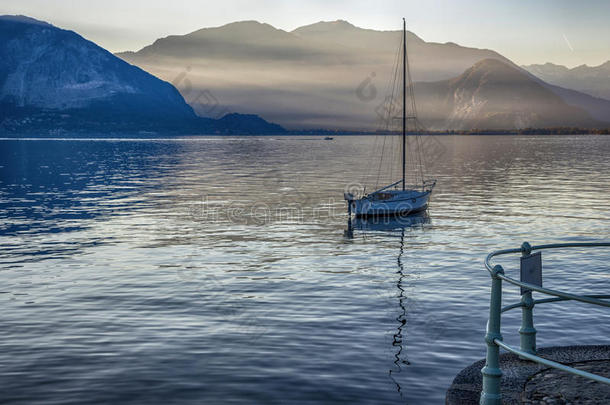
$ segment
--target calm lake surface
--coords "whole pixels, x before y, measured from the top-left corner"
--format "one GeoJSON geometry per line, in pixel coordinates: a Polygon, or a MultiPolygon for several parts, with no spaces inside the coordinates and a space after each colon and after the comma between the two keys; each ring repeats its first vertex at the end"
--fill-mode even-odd
{"type": "MultiPolygon", "coordinates": [[[[349,230],[342,194],[347,184],[361,180],[362,162],[368,159],[374,136],[338,137],[328,142],[318,137],[209,137],[160,140],[0,140],[0,402],[47,404],[72,403],[183,404],[441,404],[456,372],[484,356],[484,332],[488,309],[490,278],[483,266],[484,256],[494,249],[516,247],[526,240],[533,244],[610,239],[610,136],[436,136],[428,172],[438,180],[428,215],[405,227],[353,225],[349,230]]],[[[537,306],[535,316],[539,346],[607,343],[610,327],[605,310],[576,302],[537,306]]],[[[543,253],[545,286],[576,292],[608,292],[610,249],[550,251],[543,253]]],[[[512,311],[503,318],[503,334],[508,344],[518,344],[519,312],[512,311]]],[[[511,275],[518,274],[518,256],[504,256],[500,261],[511,275]]],[[[517,288],[506,287],[504,303],[518,300],[517,288]]]]}

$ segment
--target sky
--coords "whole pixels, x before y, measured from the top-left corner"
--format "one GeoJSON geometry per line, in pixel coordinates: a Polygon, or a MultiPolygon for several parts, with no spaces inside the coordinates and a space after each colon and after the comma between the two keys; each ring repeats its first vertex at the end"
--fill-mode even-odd
{"type": "Polygon", "coordinates": [[[401,16],[407,17],[408,28],[428,42],[454,42],[464,46],[494,49],[520,65],[551,62],[572,67],[583,64],[598,65],[610,59],[610,0],[507,0],[503,1],[491,0],[368,0],[259,0],[255,1],[239,0],[102,0],[1,0],[0,14],[22,14],[49,22],[62,28],[73,30],[112,52],[140,49],[163,36],[184,34],[206,27],[219,26],[233,21],[256,20],[289,31],[301,26],[320,21],[346,20],[360,27],[387,30],[401,29],[401,16]]]}

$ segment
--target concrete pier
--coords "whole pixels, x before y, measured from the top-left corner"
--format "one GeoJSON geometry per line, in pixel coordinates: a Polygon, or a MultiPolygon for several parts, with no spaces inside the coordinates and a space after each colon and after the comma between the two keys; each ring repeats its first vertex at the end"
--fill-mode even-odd
{"type": "MultiPolygon", "coordinates": [[[[536,363],[520,359],[516,354],[505,353],[500,356],[500,369],[502,370],[501,385],[503,404],[557,405],[566,404],[610,405],[610,386],[536,363]]],[[[598,346],[575,346],[540,348],[536,352],[541,357],[610,378],[610,345],[600,345],[598,346]]],[[[447,392],[446,405],[478,405],[482,381],[481,371],[486,361],[481,360],[459,372],[447,392]]]]}

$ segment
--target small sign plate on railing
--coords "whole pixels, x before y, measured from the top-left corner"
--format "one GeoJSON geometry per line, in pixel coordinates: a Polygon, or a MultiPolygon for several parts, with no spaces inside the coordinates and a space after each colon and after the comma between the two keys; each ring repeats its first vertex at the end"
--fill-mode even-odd
{"type": "MultiPolygon", "coordinates": [[[[527,256],[521,257],[520,276],[520,280],[527,283],[542,287],[542,265],[541,252],[536,252],[538,253],[531,254],[527,256]]],[[[522,287],[521,287],[521,295],[532,290],[522,287]]]]}

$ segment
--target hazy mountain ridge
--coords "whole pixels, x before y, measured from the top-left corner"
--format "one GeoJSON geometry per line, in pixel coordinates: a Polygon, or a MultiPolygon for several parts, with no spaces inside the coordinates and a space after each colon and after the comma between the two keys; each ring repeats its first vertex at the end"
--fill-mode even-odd
{"type": "MultiPolygon", "coordinates": [[[[408,54],[412,69],[411,73],[414,81],[431,81],[452,78],[482,59],[491,58],[502,60],[508,63],[512,62],[493,50],[464,47],[451,42],[443,43],[427,42],[412,32],[407,30],[408,54]]],[[[382,58],[391,66],[400,44],[401,30],[383,31],[361,28],[342,20],[327,22],[320,22],[297,28],[291,32],[300,37],[326,43],[333,43],[344,49],[349,49],[355,53],[354,58],[359,61],[382,58]]]]}
{"type": "Polygon", "coordinates": [[[24,130],[42,131],[60,128],[74,130],[103,132],[117,130],[167,130],[203,132],[231,132],[235,127],[247,133],[249,129],[244,124],[248,121],[256,131],[268,130],[273,133],[284,131],[278,125],[266,123],[260,117],[232,115],[221,120],[198,117],[174,86],[122,60],[74,32],[57,28],[47,23],[23,16],[0,16],[0,117],[3,131],[16,132],[24,130]]]}
{"type": "MultiPolygon", "coordinates": [[[[391,76],[402,31],[378,31],[356,27],[348,22],[339,20],[306,25],[289,32],[256,21],[237,22],[218,27],[202,29],[189,34],[161,39],[137,52],[119,53],[121,57],[169,81],[173,81],[189,103],[201,114],[206,115],[207,105],[199,100],[202,91],[211,93],[223,105],[233,110],[249,110],[292,128],[376,129],[378,108],[385,95],[385,90],[391,76]],[[176,78],[184,76],[185,80],[177,83],[176,78]]],[[[598,119],[610,116],[610,107],[601,100],[544,83],[541,79],[525,80],[520,76],[510,76],[518,79],[516,87],[528,94],[523,86],[534,85],[538,101],[558,109],[554,115],[540,107],[534,115],[523,111],[515,104],[500,104],[500,95],[477,91],[478,102],[483,102],[482,95],[486,94],[490,99],[485,108],[473,104],[468,107],[465,98],[452,104],[457,110],[434,107],[429,101],[438,97],[445,103],[445,97],[437,89],[447,88],[448,83],[430,84],[458,78],[481,60],[495,59],[521,72],[519,67],[493,50],[462,47],[453,43],[430,43],[408,31],[407,36],[408,52],[413,81],[426,82],[417,86],[417,102],[424,101],[431,110],[428,121],[436,128],[463,128],[467,125],[488,123],[496,128],[493,119],[512,128],[538,123],[557,127],[565,122],[582,122],[584,108],[598,119]],[[557,100],[557,93],[576,109],[567,114],[566,105],[557,100]],[[437,111],[448,112],[444,123],[437,111]],[[476,120],[473,115],[478,111],[485,115],[476,120]],[[509,106],[516,108],[512,112],[505,109],[509,106]],[[494,112],[489,110],[493,106],[500,109],[494,112]],[[546,87],[547,91],[542,91],[539,86],[546,87]]],[[[492,87],[497,91],[508,91],[515,97],[514,89],[507,85],[492,87]]],[[[588,125],[595,122],[589,118],[588,125]]]]}
{"type": "MultiPolygon", "coordinates": [[[[120,59],[75,33],[27,17],[3,16],[0,20],[0,118],[4,129],[17,131],[21,128],[81,128],[99,131],[118,130],[174,130],[198,133],[281,133],[284,129],[253,114],[228,114],[237,111],[254,112],[298,129],[317,128],[365,130],[374,129],[400,41],[400,31],[378,31],[359,28],[345,21],[314,23],[289,32],[253,21],[239,22],[215,28],[205,28],[186,35],[163,38],[135,53],[120,53],[123,58],[173,83],[176,87],[120,59]]],[[[610,115],[610,102],[547,83],[493,51],[462,47],[452,43],[429,43],[408,32],[408,50],[413,77],[427,80],[416,83],[416,99],[421,117],[432,129],[507,128],[604,125],[610,115]]]]}
{"type": "Polygon", "coordinates": [[[581,65],[570,69],[564,66],[551,63],[521,66],[526,70],[547,82],[551,84],[575,90],[600,98],[610,100],[610,60],[598,66],[581,65]]]}
{"type": "Polygon", "coordinates": [[[204,50],[206,58],[214,58],[239,60],[252,58],[269,59],[290,59],[313,55],[318,56],[324,54],[315,47],[289,33],[266,24],[262,24],[254,21],[242,21],[244,22],[233,23],[217,28],[204,28],[185,35],[174,35],[159,39],[134,54],[141,57],[167,56],[172,57],[197,57],[202,56],[204,50]]]}
{"type": "Polygon", "coordinates": [[[564,126],[569,127],[589,127],[597,124],[584,110],[567,104],[551,90],[514,66],[494,59],[486,59],[479,62],[454,79],[430,83],[416,83],[416,92],[424,97],[420,97],[418,105],[422,120],[430,127],[437,129],[495,129],[564,126]]]}
{"type": "MultiPolygon", "coordinates": [[[[289,32],[275,28],[268,24],[255,21],[240,21],[217,27],[205,28],[183,35],[173,35],[160,39],[136,52],[122,52],[115,54],[129,61],[141,63],[169,58],[185,60],[192,59],[215,61],[238,61],[249,64],[271,60],[278,62],[306,62],[311,65],[325,65],[329,63],[366,64],[374,62],[382,66],[392,65],[402,33],[400,30],[390,31],[379,31],[357,27],[345,21],[339,20],[331,22],[321,22],[301,27],[289,32]]],[[[509,60],[493,50],[463,47],[453,43],[440,43],[426,42],[408,30],[409,56],[413,63],[413,79],[427,81],[451,78],[480,60],[487,58],[495,58],[508,62],[509,60]],[[445,63],[426,66],[426,61],[439,59],[445,63]]]]}
{"type": "Polygon", "coordinates": [[[168,83],[160,80],[137,67],[126,63],[100,47],[71,31],[62,30],[45,23],[31,19],[0,17],[1,54],[0,101],[13,103],[18,107],[34,107],[48,109],[61,109],[84,108],[90,106],[93,102],[118,96],[140,95],[149,96],[152,103],[148,108],[162,108],[166,114],[187,117],[192,113],[192,108],[186,104],[177,90],[168,83]]]}

